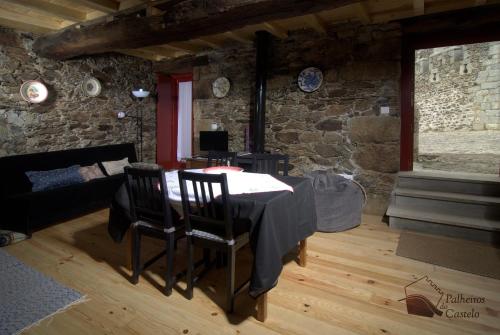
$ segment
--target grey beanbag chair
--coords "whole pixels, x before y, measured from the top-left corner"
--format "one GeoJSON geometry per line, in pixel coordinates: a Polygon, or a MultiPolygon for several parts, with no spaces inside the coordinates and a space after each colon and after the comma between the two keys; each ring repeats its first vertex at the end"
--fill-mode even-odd
{"type": "Polygon", "coordinates": [[[361,223],[361,218],[362,210],[366,201],[366,192],[360,184],[354,181],[335,174],[324,171],[314,171],[306,175],[306,177],[312,179],[315,195],[318,231],[327,232],[337,232],[342,231],[356,227],[361,223]]]}

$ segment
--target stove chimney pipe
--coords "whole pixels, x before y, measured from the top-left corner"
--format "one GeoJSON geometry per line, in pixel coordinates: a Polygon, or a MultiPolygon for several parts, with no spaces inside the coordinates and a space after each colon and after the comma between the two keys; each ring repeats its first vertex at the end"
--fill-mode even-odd
{"type": "Polygon", "coordinates": [[[252,152],[256,153],[260,153],[264,152],[265,142],[265,111],[266,97],[267,75],[267,68],[270,34],[266,31],[256,31],[256,76],[255,99],[255,108],[253,116],[253,130],[252,134],[253,141],[252,152]]]}

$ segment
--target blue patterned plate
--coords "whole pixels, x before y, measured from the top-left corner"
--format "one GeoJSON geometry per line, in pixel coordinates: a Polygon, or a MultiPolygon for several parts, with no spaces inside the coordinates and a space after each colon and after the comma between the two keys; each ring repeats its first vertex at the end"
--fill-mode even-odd
{"type": "Polygon", "coordinates": [[[315,67],[308,67],[300,72],[298,79],[298,84],[300,89],[305,92],[312,92],[317,90],[321,85],[323,78],[321,70],[315,67]]]}

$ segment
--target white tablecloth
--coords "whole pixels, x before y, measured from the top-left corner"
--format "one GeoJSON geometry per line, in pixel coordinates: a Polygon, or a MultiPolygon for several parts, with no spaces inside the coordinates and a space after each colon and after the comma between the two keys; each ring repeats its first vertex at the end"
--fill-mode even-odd
{"type": "MultiPolygon", "coordinates": [[[[266,174],[239,172],[229,172],[227,173],[228,190],[231,195],[253,193],[280,191],[288,191],[293,192],[293,188],[270,175],[266,174]]],[[[178,177],[178,170],[165,172],[169,198],[174,208],[181,214],[182,212],[181,199],[181,195],[178,177]]],[[[191,201],[195,201],[191,182],[187,183],[188,193],[191,201]]],[[[214,187],[213,190],[215,197],[221,194],[220,187],[214,187]]],[[[185,171],[203,173],[203,169],[193,169],[185,171]]]]}

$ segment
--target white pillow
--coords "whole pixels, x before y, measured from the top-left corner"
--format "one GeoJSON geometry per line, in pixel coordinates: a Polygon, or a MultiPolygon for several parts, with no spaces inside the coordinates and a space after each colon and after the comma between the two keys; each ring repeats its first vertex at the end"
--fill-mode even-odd
{"type": "Polygon", "coordinates": [[[102,162],[103,167],[104,167],[106,172],[109,176],[118,174],[123,173],[124,173],[124,168],[131,165],[130,164],[128,160],[128,157],[125,158],[121,160],[112,161],[102,162]]]}

